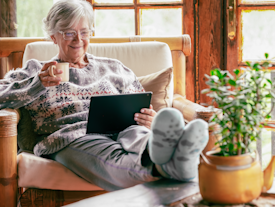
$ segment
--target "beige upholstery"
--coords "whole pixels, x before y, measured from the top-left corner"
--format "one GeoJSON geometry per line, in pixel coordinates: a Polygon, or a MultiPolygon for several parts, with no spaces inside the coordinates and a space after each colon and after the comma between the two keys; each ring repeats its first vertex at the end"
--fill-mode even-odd
{"type": "Polygon", "coordinates": [[[101,188],[86,181],[75,174],[69,170],[61,164],[55,161],[39,157],[32,154],[23,152],[18,155],[18,178],[19,176],[18,185],[21,187],[28,187],[37,188],[58,190],[87,191],[98,190],[102,190],[101,188]]]}
{"type": "MultiPolygon", "coordinates": [[[[139,43],[119,43],[97,44],[90,44],[89,47],[88,52],[97,56],[100,56],[118,59],[125,65],[134,71],[137,76],[144,76],[173,66],[170,47],[167,44],[158,42],[141,42],[139,43]]],[[[48,189],[71,190],[99,190],[98,187],[88,183],[74,174],[57,162],[38,157],[38,158],[30,154],[25,153],[18,156],[18,168],[19,182],[18,180],[19,187],[48,189]]],[[[35,42],[27,45],[26,48],[23,59],[23,65],[29,59],[34,58],[43,61],[47,61],[57,54],[58,48],[51,42],[35,42]]],[[[169,106],[172,106],[173,92],[173,81],[171,77],[169,89],[169,106]]]]}

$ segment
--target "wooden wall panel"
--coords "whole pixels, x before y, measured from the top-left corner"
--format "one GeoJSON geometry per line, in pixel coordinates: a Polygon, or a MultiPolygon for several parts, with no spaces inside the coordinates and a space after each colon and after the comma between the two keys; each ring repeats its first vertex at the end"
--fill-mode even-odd
{"type": "Polygon", "coordinates": [[[188,80],[188,84],[186,86],[186,98],[194,102],[195,100],[195,49],[195,23],[194,19],[195,15],[194,10],[194,0],[184,0],[183,9],[183,34],[189,34],[191,38],[191,53],[186,59],[186,80],[188,80]]]}
{"type": "Polygon", "coordinates": [[[17,36],[16,23],[17,23],[16,18],[16,0],[0,0],[0,37],[15,37],[17,36]]]}
{"type": "Polygon", "coordinates": [[[201,94],[201,90],[202,90],[208,87],[205,83],[206,79],[204,74],[209,74],[211,69],[216,68],[224,68],[224,52],[223,29],[223,10],[224,0],[199,0],[199,10],[198,25],[199,29],[198,44],[198,63],[199,71],[198,75],[199,85],[197,93],[198,95],[196,102],[201,103],[210,103],[211,100],[205,94],[201,94]]]}

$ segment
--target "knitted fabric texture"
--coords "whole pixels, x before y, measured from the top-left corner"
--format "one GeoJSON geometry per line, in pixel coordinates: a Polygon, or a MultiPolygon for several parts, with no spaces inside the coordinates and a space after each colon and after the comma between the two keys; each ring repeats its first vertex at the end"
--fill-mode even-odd
{"type": "MultiPolygon", "coordinates": [[[[24,106],[29,111],[32,121],[34,131],[37,135],[37,143],[34,148],[34,153],[39,156],[46,154],[50,154],[58,151],[65,147],[76,139],[85,135],[88,117],[88,113],[91,96],[96,95],[133,93],[145,91],[133,72],[128,68],[123,65],[120,61],[107,58],[96,57],[90,54],[86,54],[87,58],[89,62],[87,66],[81,69],[71,67],[69,73],[70,73],[69,82],[61,82],[59,86],[44,87],[41,82],[38,75],[45,62],[40,62],[36,60],[29,60],[24,68],[11,71],[6,74],[4,79],[0,80],[0,109],[7,108],[19,108],[24,106]]],[[[56,55],[52,60],[59,61],[56,55]]]]}

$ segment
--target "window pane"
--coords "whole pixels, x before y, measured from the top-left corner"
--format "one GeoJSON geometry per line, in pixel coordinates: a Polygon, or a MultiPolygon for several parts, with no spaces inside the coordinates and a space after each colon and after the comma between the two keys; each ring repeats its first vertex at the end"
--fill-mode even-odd
{"type": "Polygon", "coordinates": [[[240,3],[247,4],[262,4],[271,3],[275,3],[275,0],[241,0],[240,3]]]}
{"type": "Polygon", "coordinates": [[[119,10],[95,10],[95,36],[134,36],[135,34],[134,10],[126,9],[121,9],[119,10]]]}
{"type": "Polygon", "coordinates": [[[42,27],[43,26],[42,21],[42,20],[47,14],[53,4],[53,0],[47,0],[39,1],[39,3],[38,3],[34,0],[18,0],[16,1],[17,7],[17,22],[18,26],[17,31],[17,36],[20,37],[43,37],[44,35],[42,27]]]}
{"type": "Polygon", "coordinates": [[[133,0],[96,0],[93,2],[100,4],[108,4],[109,2],[109,4],[124,3],[133,3],[133,0]]]}
{"type": "MultiPolygon", "coordinates": [[[[262,154],[262,169],[265,169],[268,165],[271,159],[272,154],[271,150],[272,148],[271,144],[272,142],[271,137],[273,132],[270,131],[266,129],[263,129],[261,134],[262,148],[261,146],[262,154]]],[[[253,151],[257,149],[256,142],[252,142],[250,146],[253,151]]]]}
{"type": "Polygon", "coordinates": [[[242,57],[242,61],[251,60],[262,60],[264,57],[264,53],[269,53],[270,58],[275,56],[275,43],[274,39],[275,35],[275,27],[271,26],[271,22],[275,22],[275,10],[243,10],[241,14],[242,24],[242,51],[243,49],[242,57]]]}
{"type": "Polygon", "coordinates": [[[178,3],[183,1],[181,0],[140,0],[140,3],[172,3],[177,2],[178,3]]]}
{"type": "Polygon", "coordinates": [[[181,35],[182,33],[182,9],[180,8],[177,8],[173,9],[142,9],[141,12],[141,35],[147,36],[172,35],[181,35]]]}

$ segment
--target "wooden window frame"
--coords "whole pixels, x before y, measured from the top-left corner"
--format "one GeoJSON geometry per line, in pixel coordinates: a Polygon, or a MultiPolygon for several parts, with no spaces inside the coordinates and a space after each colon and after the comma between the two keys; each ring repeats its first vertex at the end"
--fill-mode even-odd
{"type": "MultiPolygon", "coordinates": [[[[103,9],[107,10],[108,9],[117,9],[115,10],[124,9],[133,9],[135,12],[135,35],[140,35],[140,17],[140,11],[143,9],[158,9],[177,8],[181,8],[182,10],[182,15],[181,20],[183,25],[184,19],[183,20],[184,14],[184,0],[181,0],[181,2],[160,3],[140,3],[140,0],[133,0],[133,3],[122,4],[114,3],[101,4],[95,3],[95,0],[85,0],[89,2],[90,2],[93,7],[94,10],[99,10],[103,9]]],[[[184,34],[184,29],[182,26],[182,34],[184,34]]]]}
{"type": "MultiPolygon", "coordinates": [[[[275,10],[275,3],[241,3],[241,0],[236,0],[237,5],[236,18],[237,23],[236,34],[236,38],[233,40],[227,40],[227,63],[226,65],[228,70],[232,72],[233,70],[234,69],[243,66],[245,66],[245,64],[242,60],[242,33],[242,29],[241,14],[242,10],[275,10]]],[[[275,64],[270,68],[275,71],[275,64]]],[[[225,35],[227,39],[228,39],[227,35],[225,35]]]]}
{"type": "MultiPolygon", "coordinates": [[[[242,0],[236,0],[237,5],[236,16],[237,25],[236,28],[236,35],[235,39],[231,40],[229,39],[227,34],[228,34],[226,29],[224,37],[227,43],[225,46],[226,46],[226,51],[225,56],[226,60],[225,65],[226,65],[226,69],[230,71],[231,73],[236,68],[240,68],[240,67],[245,65],[245,64],[242,60],[242,46],[241,48],[242,40],[242,29],[241,14],[242,10],[274,10],[275,8],[275,3],[239,3],[242,0]]],[[[257,140],[257,149],[260,156],[260,160],[262,163],[262,145],[261,140],[257,140]]],[[[275,138],[275,134],[273,131],[272,134],[272,140],[271,150],[273,155],[275,152],[275,146],[274,142],[275,138]]],[[[275,69],[274,64],[271,68],[271,71],[275,69]]],[[[274,120],[270,121],[266,121],[269,123],[274,123],[274,120]]],[[[227,18],[228,16],[228,10],[227,12],[227,18]]],[[[275,129],[272,126],[273,130],[275,129]]],[[[264,128],[268,128],[270,127],[266,127],[264,128]]],[[[227,6],[228,9],[228,4],[227,6]]]]}
{"type": "Polygon", "coordinates": [[[241,14],[242,10],[275,10],[275,3],[271,3],[273,4],[261,4],[263,5],[255,4],[238,4],[238,22],[239,22],[238,26],[238,30],[240,31],[238,39],[239,50],[238,53],[238,65],[240,66],[244,66],[245,64],[246,63],[242,62],[242,51],[241,46],[242,34],[241,30],[242,31],[241,14]]]}

